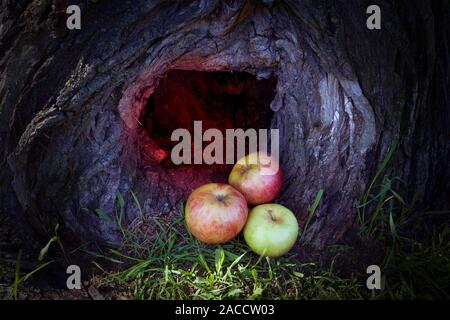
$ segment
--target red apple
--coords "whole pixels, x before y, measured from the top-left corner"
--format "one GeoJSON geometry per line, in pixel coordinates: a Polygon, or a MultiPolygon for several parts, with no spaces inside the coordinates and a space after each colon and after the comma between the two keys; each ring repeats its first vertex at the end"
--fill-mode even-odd
{"type": "Polygon", "coordinates": [[[282,173],[278,160],[264,152],[256,152],[248,155],[239,160],[234,166],[229,177],[229,184],[235,188],[243,194],[248,203],[254,205],[272,202],[280,193],[282,184],[282,173]]]}
{"type": "Polygon", "coordinates": [[[238,191],[229,185],[217,183],[208,183],[194,190],[188,198],[185,209],[185,220],[188,228],[193,235],[201,241],[210,244],[217,244],[226,242],[232,239],[239,234],[247,221],[248,211],[247,203],[243,195],[238,191]]]}

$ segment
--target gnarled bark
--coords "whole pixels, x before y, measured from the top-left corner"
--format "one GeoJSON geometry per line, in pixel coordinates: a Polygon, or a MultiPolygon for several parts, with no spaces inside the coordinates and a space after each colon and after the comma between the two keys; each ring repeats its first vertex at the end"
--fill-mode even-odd
{"type": "Polygon", "coordinates": [[[98,1],[79,1],[82,8],[82,31],[68,31],[65,26],[65,1],[3,1],[1,5],[0,62],[1,77],[0,88],[1,189],[2,215],[27,242],[49,234],[57,222],[62,223],[67,235],[82,241],[116,244],[121,240],[115,225],[98,217],[93,211],[97,208],[112,213],[117,190],[127,196],[127,223],[140,218],[128,192],[132,189],[141,200],[145,213],[158,215],[175,214],[192,188],[176,188],[155,163],[150,166],[153,177],[149,179],[139,153],[141,128],[138,120],[149,98],[164,75],[171,69],[206,71],[241,71],[253,74],[258,78],[277,77],[276,93],[270,107],[274,113],[270,127],[280,129],[281,164],[285,174],[285,183],[279,201],[292,209],[303,222],[318,190],[324,188],[324,197],[310,228],[309,238],[314,249],[323,249],[329,244],[342,242],[353,229],[356,212],[354,207],[393,141],[399,139],[401,147],[395,161],[403,179],[409,183],[411,194],[418,192],[422,201],[439,201],[446,206],[449,187],[449,160],[448,56],[448,34],[449,8],[445,0],[432,4],[421,1],[378,1],[383,13],[382,30],[367,30],[366,23],[368,1],[186,1],[175,3],[160,1],[98,1]]]}

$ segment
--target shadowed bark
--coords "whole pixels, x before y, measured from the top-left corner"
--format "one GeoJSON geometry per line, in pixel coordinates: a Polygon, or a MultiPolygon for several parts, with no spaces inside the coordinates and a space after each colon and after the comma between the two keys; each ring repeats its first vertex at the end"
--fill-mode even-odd
{"type": "Polygon", "coordinates": [[[318,253],[329,244],[345,242],[353,234],[356,214],[355,206],[393,142],[400,140],[394,165],[409,188],[410,197],[417,194],[420,202],[448,206],[449,177],[449,64],[449,7],[446,1],[377,1],[382,10],[382,29],[370,31],[366,27],[368,1],[184,1],[175,3],[163,1],[79,1],[82,11],[82,30],[68,31],[65,25],[67,1],[1,1],[0,62],[1,220],[26,246],[49,236],[58,222],[63,225],[66,236],[83,242],[119,244],[120,236],[115,225],[98,217],[94,211],[97,207],[112,214],[117,190],[127,197],[126,223],[133,223],[140,217],[129,191],[133,190],[141,201],[145,213],[153,215],[179,215],[178,210],[194,186],[179,188],[158,164],[142,159],[142,127],[138,121],[149,98],[164,75],[171,69],[206,71],[241,71],[251,73],[259,79],[277,78],[276,91],[270,108],[274,111],[270,127],[280,129],[281,164],[286,176],[279,202],[291,208],[303,222],[318,191],[324,188],[324,197],[307,233],[313,249],[318,253]]]}

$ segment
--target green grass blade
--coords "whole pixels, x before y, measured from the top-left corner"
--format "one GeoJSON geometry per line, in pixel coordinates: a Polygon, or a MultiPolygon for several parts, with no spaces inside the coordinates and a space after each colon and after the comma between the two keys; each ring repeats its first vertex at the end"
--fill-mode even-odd
{"type": "Polygon", "coordinates": [[[15,275],[13,285],[13,289],[12,291],[14,300],[18,300],[18,296],[20,281],[20,274],[21,264],[22,250],[19,250],[16,262],[15,275]]]}
{"type": "Polygon", "coordinates": [[[113,223],[113,221],[111,217],[100,209],[96,209],[95,212],[100,218],[106,221],[108,221],[112,223],[113,223]]]}
{"type": "Polygon", "coordinates": [[[55,260],[52,260],[41,264],[36,267],[30,272],[25,275],[20,281],[21,282],[23,282],[27,280],[36,273],[41,270],[45,268],[49,265],[55,262],[55,260]]]}
{"type": "Polygon", "coordinates": [[[48,242],[41,250],[38,257],[38,260],[41,261],[44,259],[48,252],[50,247],[53,242],[58,241],[59,238],[57,236],[53,236],[48,242]]]}
{"type": "Polygon", "coordinates": [[[215,251],[215,266],[217,274],[220,274],[224,260],[225,260],[225,254],[223,249],[221,248],[217,248],[215,251]]]}
{"type": "Polygon", "coordinates": [[[134,201],[138,208],[141,218],[142,219],[144,218],[144,214],[142,208],[138,199],[134,192],[131,189],[130,191],[134,201]]]}
{"type": "MultiPolygon", "coordinates": [[[[388,151],[385,158],[383,160],[381,164],[377,170],[374,177],[369,185],[365,194],[363,198],[363,203],[367,203],[367,201],[369,197],[376,182],[392,158],[393,155],[397,147],[397,141],[395,141],[391,146],[388,151]]],[[[363,208],[363,212],[364,210],[366,208],[363,208]]]]}
{"type": "Polygon", "coordinates": [[[317,194],[315,199],[311,207],[310,212],[308,216],[307,220],[304,226],[303,231],[301,236],[302,238],[303,239],[309,225],[309,224],[313,218],[319,205],[322,198],[323,197],[324,189],[320,189],[317,194]]]}

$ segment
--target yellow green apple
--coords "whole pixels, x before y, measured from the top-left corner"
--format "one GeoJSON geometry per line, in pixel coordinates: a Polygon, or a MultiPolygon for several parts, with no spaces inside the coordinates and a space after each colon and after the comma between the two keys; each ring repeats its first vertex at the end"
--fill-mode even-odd
{"type": "Polygon", "coordinates": [[[247,223],[244,228],[244,238],[249,247],[257,254],[272,257],[278,257],[283,255],[291,249],[297,240],[299,227],[295,215],[287,208],[279,204],[263,204],[255,207],[250,211],[247,223]]]}

